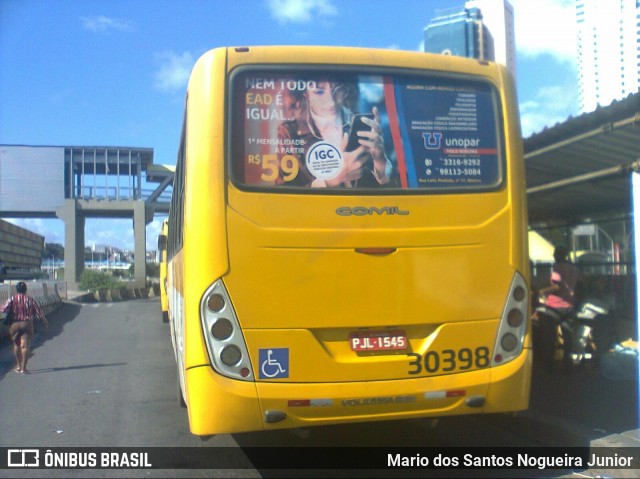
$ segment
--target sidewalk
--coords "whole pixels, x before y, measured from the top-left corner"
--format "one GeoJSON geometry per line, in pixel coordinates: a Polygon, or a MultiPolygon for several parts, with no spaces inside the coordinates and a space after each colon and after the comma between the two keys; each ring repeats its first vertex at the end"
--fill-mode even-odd
{"type": "Polygon", "coordinates": [[[579,367],[571,374],[556,372],[550,373],[538,363],[534,363],[530,408],[523,416],[533,422],[544,424],[552,435],[555,430],[557,440],[567,446],[616,447],[640,447],[640,432],[638,422],[638,378],[634,381],[615,381],[604,378],[593,364],[587,364],[579,367]]]}

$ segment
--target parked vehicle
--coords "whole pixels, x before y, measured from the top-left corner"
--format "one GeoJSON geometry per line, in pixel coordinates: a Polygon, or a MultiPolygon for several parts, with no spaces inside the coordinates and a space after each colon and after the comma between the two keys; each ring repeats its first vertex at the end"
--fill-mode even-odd
{"type": "Polygon", "coordinates": [[[578,306],[567,311],[561,311],[542,304],[535,309],[538,317],[537,333],[534,341],[538,342],[537,352],[542,355],[541,359],[549,369],[553,369],[557,346],[561,341],[563,352],[563,359],[566,368],[570,369],[586,361],[593,360],[597,353],[597,347],[594,338],[594,330],[597,324],[606,318],[609,313],[609,307],[603,302],[597,299],[589,298],[579,303],[578,306]]]}

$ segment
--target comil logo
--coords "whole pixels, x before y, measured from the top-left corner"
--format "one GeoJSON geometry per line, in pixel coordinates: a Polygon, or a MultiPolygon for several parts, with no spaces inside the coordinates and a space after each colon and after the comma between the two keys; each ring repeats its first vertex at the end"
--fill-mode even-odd
{"type": "Polygon", "coordinates": [[[13,468],[22,468],[39,467],[39,449],[8,449],[7,454],[7,466],[13,468]]]}
{"type": "Polygon", "coordinates": [[[409,215],[409,211],[401,210],[396,206],[387,206],[379,208],[375,207],[367,207],[357,206],[355,207],[340,207],[336,210],[336,214],[343,216],[355,216],[378,215],[378,216],[385,215],[409,215]]]}

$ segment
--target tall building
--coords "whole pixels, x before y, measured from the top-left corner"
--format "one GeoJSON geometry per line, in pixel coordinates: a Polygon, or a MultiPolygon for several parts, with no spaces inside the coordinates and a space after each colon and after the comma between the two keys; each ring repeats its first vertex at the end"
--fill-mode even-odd
{"type": "Polygon", "coordinates": [[[482,15],[479,9],[475,8],[461,10],[448,10],[433,19],[424,31],[425,51],[429,52],[484,59],[493,61],[494,57],[493,40],[482,20],[482,15]]]}
{"type": "Polygon", "coordinates": [[[580,95],[580,108],[583,113],[593,111],[598,105],[607,106],[614,100],[623,98],[639,91],[640,65],[640,0],[576,0],[576,16],[578,31],[578,56],[580,95]]]}
{"type": "Polygon", "coordinates": [[[477,8],[481,10],[484,24],[493,37],[495,56],[495,61],[507,66],[515,78],[516,71],[516,52],[514,18],[514,10],[512,5],[506,0],[470,0],[465,3],[465,8],[477,8]]]}
{"type": "Polygon", "coordinates": [[[438,16],[433,19],[425,29],[424,37],[425,51],[429,52],[450,54],[485,59],[498,62],[506,65],[515,77],[515,44],[513,8],[507,0],[471,0],[466,2],[463,9],[450,9],[439,12],[438,16]]]}

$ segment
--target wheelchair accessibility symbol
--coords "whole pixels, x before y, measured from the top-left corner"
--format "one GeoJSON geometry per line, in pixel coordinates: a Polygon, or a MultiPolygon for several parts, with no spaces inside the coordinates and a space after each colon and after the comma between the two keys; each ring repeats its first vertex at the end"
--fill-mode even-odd
{"type": "Polygon", "coordinates": [[[285,378],[289,377],[289,348],[271,348],[269,349],[259,349],[259,355],[260,369],[259,378],[262,379],[285,378]]]}

